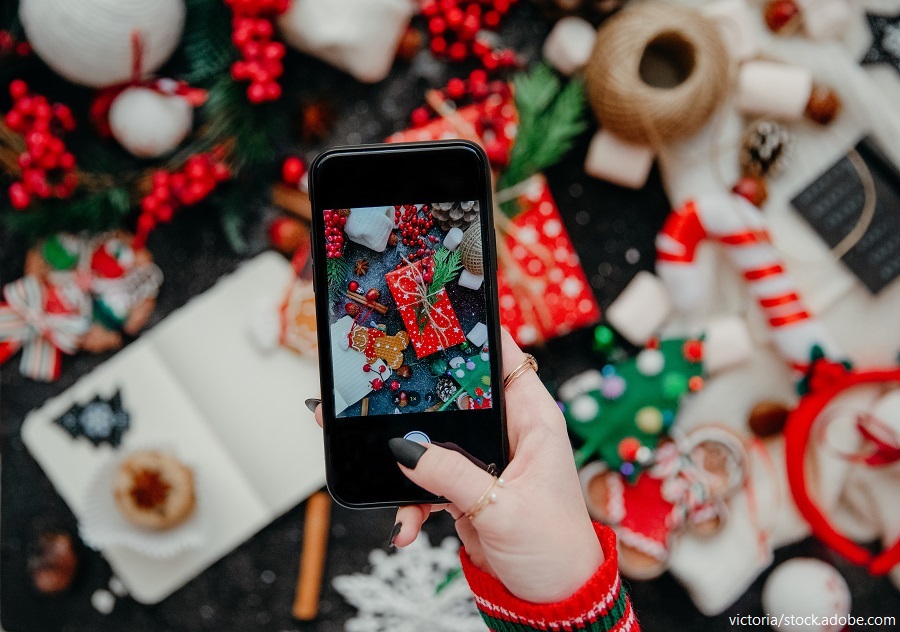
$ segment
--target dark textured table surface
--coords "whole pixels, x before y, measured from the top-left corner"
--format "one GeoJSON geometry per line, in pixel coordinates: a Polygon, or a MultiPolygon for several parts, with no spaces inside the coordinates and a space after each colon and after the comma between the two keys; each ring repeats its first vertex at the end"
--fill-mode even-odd
{"type": "MultiPolygon", "coordinates": [[[[25,416],[109,357],[81,355],[66,359],[62,378],[53,384],[37,384],[20,377],[14,361],[0,369],[0,421],[2,425],[2,508],[0,512],[0,616],[6,632],[240,630],[340,630],[354,611],[329,585],[333,577],[367,569],[369,550],[386,546],[393,519],[393,511],[358,512],[334,507],[320,616],[314,623],[295,623],[290,614],[302,536],[304,505],[292,509],[160,604],[147,607],[127,598],[119,599],[110,615],[101,615],[90,604],[91,593],[107,586],[111,571],[100,554],[80,548],[81,567],[71,591],[59,597],[42,597],[32,588],[26,569],[27,548],[37,532],[51,527],[77,534],[75,518],[21,442],[20,429],[25,416]]],[[[638,270],[653,267],[653,239],[669,208],[656,171],[645,189],[633,192],[585,177],[581,167],[587,144],[587,134],[564,162],[546,172],[549,182],[601,307],[605,309],[638,270]]],[[[312,59],[299,60],[285,85],[300,86],[305,93],[333,95],[340,119],[328,144],[375,142],[406,125],[408,114],[421,100],[424,86],[441,86],[449,75],[446,65],[430,62],[426,54],[410,65],[398,64],[386,82],[367,87],[312,59]]],[[[271,209],[252,213],[246,230],[250,243],[248,251],[239,255],[229,250],[213,211],[185,213],[153,235],[150,246],[166,278],[152,323],[160,320],[265,247],[265,221],[271,209]]],[[[710,619],[698,614],[683,589],[668,575],[652,582],[630,582],[635,609],[645,630],[729,630],[728,614],[762,614],[760,599],[762,577],[725,615],[710,619]]],[[[895,589],[884,579],[872,579],[863,571],[845,563],[811,540],[777,552],[776,562],[797,555],[817,556],[836,565],[852,588],[855,614],[900,615],[900,600],[895,589]]],[[[551,386],[597,363],[589,353],[591,331],[575,332],[536,351],[543,379],[551,386]]],[[[504,42],[535,60],[548,26],[529,6],[517,8],[502,33],[504,42]]],[[[20,276],[26,245],[9,233],[0,235],[0,280],[7,282],[20,276]]],[[[453,532],[449,516],[437,515],[425,528],[434,543],[453,532]]],[[[299,410],[296,423],[313,423],[307,411],[299,410]]],[[[311,156],[317,148],[305,148],[311,156]]]]}

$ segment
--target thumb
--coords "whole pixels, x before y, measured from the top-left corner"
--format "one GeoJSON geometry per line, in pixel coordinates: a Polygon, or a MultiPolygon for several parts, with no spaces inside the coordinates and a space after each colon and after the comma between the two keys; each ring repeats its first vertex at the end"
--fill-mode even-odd
{"type": "Polygon", "coordinates": [[[401,471],[413,482],[428,491],[448,499],[451,503],[464,512],[468,511],[493,482],[493,477],[457,452],[432,444],[423,444],[399,438],[389,440],[389,446],[400,466],[401,471]]]}

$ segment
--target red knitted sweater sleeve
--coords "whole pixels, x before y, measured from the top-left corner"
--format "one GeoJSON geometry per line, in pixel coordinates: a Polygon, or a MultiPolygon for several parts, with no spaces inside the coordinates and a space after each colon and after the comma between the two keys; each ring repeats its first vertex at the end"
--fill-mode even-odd
{"type": "Polygon", "coordinates": [[[524,601],[511,594],[497,579],[477,568],[463,548],[460,554],[464,573],[475,596],[476,604],[490,630],[497,632],[527,632],[564,630],[598,632],[638,632],[639,628],[630,601],[619,576],[617,562],[616,537],[612,529],[595,523],[594,527],[600,542],[605,558],[598,570],[575,594],[560,602],[541,604],[524,601]]]}

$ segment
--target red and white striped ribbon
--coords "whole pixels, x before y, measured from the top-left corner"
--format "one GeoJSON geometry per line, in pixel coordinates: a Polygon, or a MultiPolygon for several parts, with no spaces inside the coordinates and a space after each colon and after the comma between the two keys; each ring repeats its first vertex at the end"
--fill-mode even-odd
{"type": "Polygon", "coordinates": [[[696,250],[700,243],[710,239],[720,243],[734,265],[741,272],[750,292],[765,315],[773,334],[775,345],[793,368],[802,372],[808,366],[811,348],[818,344],[830,357],[839,357],[836,346],[827,331],[804,304],[800,292],[770,238],[765,219],[760,210],[741,197],[730,193],[709,193],[690,201],[671,213],[657,237],[657,272],[670,288],[675,304],[685,308],[695,305],[702,296],[706,285],[696,263],[696,250]]]}
{"type": "Polygon", "coordinates": [[[28,276],[3,287],[3,295],[6,302],[0,305],[0,364],[22,349],[20,368],[22,374],[35,380],[48,381],[56,379],[59,375],[61,366],[61,353],[72,354],[77,350],[80,339],[90,325],[90,319],[81,312],[68,311],[57,295],[35,278],[28,276]]]}

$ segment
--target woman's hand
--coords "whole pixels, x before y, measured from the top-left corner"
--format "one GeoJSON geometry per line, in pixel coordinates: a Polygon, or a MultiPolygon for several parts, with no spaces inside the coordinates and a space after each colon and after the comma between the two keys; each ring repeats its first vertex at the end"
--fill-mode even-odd
{"type": "MultiPolygon", "coordinates": [[[[452,504],[444,506],[419,505],[400,507],[392,543],[401,547],[412,543],[431,511],[445,509],[456,518],[456,529],[472,561],[483,570],[495,576],[517,597],[532,602],[555,602],[571,596],[596,572],[603,560],[603,554],[585,506],[563,417],[556,403],[533,371],[528,371],[512,382],[506,392],[507,424],[512,460],[502,475],[506,486],[493,488],[498,499],[487,506],[471,520],[465,515],[492,483],[492,476],[458,453],[432,444],[422,446],[402,439],[392,441],[393,452],[407,465],[397,464],[410,480],[427,490],[450,500],[452,504]]],[[[504,375],[509,375],[526,357],[505,329],[502,342],[504,375]]],[[[316,408],[316,418],[321,426],[321,409],[316,408]]]]}

